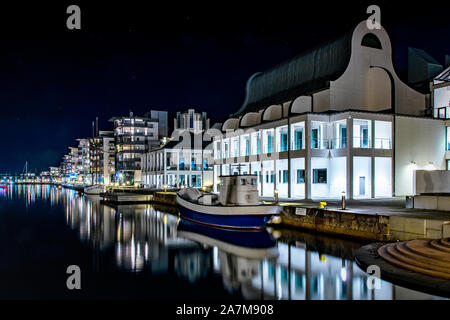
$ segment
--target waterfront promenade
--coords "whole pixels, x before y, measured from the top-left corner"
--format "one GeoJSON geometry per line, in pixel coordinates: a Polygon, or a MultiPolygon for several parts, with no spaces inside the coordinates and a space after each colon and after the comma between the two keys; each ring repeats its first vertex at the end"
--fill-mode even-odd
{"type": "Polygon", "coordinates": [[[388,241],[430,238],[428,239],[438,239],[450,236],[450,212],[419,209],[411,209],[405,208],[405,198],[399,198],[387,199],[346,200],[346,210],[342,209],[341,202],[335,199],[288,201],[280,200],[280,204],[284,206],[281,216],[281,223],[286,226],[295,227],[342,236],[367,240],[388,241]],[[328,203],[323,209],[318,209],[320,202],[328,203]]]}
{"type": "MultiPolygon", "coordinates": [[[[387,241],[418,239],[438,239],[450,236],[450,212],[430,210],[405,208],[405,198],[400,198],[381,199],[346,200],[346,209],[342,209],[340,200],[334,199],[298,200],[291,200],[279,199],[279,203],[283,208],[281,215],[280,224],[286,227],[302,229],[334,235],[364,240],[387,241]],[[326,207],[319,209],[320,202],[326,202],[326,207]]],[[[118,204],[143,203],[158,203],[176,206],[175,190],[148,189],[124,190],[114,189],[113,192],[102,194],[101,197],[105,203],[118,204]]],[[[274,198],[262,198],[266,202],[273,202],[274,198]]],[[[67,186],[63,186],[81,191],[83,189],[67,186]]]]}

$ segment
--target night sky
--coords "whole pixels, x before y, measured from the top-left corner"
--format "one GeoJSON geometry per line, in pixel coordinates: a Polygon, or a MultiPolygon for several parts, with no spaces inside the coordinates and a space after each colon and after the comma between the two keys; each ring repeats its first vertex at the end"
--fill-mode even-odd
{"type": "Polygon", "coordinates": [[[395,65],[399,74],[404,76],[407,65],[407,46],[422,48],[443,64],[445,54],[450,54],[450,40],[449,5],[420,2],[394,6],[374,1],[352,3],[345,1],[335,1],[329,4],[320,0],[308,5],[300,1],[292,2],[272,1],[273,7],[264,1],[252,2],[245,1],[173,2],[165,1],[163,6],[151,1],[92,2],[71,0],[52,4],[37,0],[31,4],[1,5],[0,10],[0,97],[1,143],[0,172],[21,172],[26,160],[32,170],[44,170],[49,166],[58,165],[68,146],[76,146],[75,138],[91,136],[91,123],[98,115],[101,129],[110,130],[109,118],[127,114],[130,110],[140,115],[152,109],[169,111],[169,125],[174,113],[191,107],[208,112],[213,122],[220,122],[240,107],[244,98],[244,89],[247,78],[254,73],[271,67],[346,31],[368,16],[365,12],[368,5],[375,3],[381,7],[381,22],[390,35],[393,43],[395,65]],[[75,3],[81,7],[81,30],[67,30],[66,25],[66,7],[75,3]]]}

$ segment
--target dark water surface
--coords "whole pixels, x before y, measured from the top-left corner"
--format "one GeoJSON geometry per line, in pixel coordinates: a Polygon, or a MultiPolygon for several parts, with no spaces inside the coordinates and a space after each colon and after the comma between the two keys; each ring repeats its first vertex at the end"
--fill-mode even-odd
{"type": "Polygon", "coordinates": [[[368,289],[367,276],[354,262],[353,253],[363,244],[335,238],[289,230],[270,230],[258,232],[240,232],[206,228],[178,218],[176,208],[159,207],[150,205],[131,205],[115,208],[100,204],[98,199],[79,195],[74,191],[46,185],[16,185],[0,191],[0,299],[140,299],[177,300],[288,299],[358,299],[441,299],[434,296],[400,287],[381,280],[381,289],[368,289]],[[67,277],[66,268],[75,264],[81,268],[81,290],[68,290],[66,284],[67,277]]]}

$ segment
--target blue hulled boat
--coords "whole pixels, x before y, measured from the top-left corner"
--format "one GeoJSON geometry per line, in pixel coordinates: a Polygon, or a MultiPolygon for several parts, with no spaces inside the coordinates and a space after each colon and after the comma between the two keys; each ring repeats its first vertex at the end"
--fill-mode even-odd
{"type": "Polygon", "coordinates": [[[183,218],[207,225],[225,228],[233,228],[256,229],[264,227],[273,217],[278,215],[281,209],[279,205],[263,204],[260,202],[256,183],[257,179],[256,175],[235,175],[233,176],[220,176],[221,181],[219,195],[198,190],[194,188],[187,188],[180,190],[177,194],[177,202],[179,205],[180,214],[183,218]]]}

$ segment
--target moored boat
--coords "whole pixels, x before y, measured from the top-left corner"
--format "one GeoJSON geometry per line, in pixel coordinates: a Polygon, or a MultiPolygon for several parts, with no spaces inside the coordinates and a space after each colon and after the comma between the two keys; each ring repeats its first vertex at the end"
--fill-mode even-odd
{"type": "Polygon", "coordinates": [[[265,204],[261,203],[258,195],[256,175],[235,175],[231,176],[220,176],[221,182],[219,190],[219,195],[212,193],[206,192],[193,188],[187,188],[180,190],[177,194],[177,202],[179,206],[180,215],[184,218],[200,223],[218,227],[235,228],[255,229],[264,227],[273,217],[279,214],[281,207],[275,204],[265,204]]]}
{"type": "Polygon", "coordinates": [[[89,186],[84,188],[84,193],[87,195],[100,195],[100,194],[105,192],[105,186],[101,185],[92,185],[94,186],[89,186]]]}

